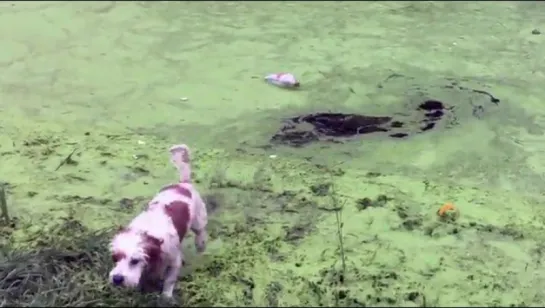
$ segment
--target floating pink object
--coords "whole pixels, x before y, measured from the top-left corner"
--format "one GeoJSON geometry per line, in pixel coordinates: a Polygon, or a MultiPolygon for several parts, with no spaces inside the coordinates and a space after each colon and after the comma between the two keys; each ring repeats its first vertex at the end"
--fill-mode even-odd
{"type": "Polygon", "coordinates": [[[274,74],[270,74],[265,77],[265,81],[271,84],[284,88],[296,88],[300,86],[300,84],[293,74],[287,73],[276,73],[274,74]]]}

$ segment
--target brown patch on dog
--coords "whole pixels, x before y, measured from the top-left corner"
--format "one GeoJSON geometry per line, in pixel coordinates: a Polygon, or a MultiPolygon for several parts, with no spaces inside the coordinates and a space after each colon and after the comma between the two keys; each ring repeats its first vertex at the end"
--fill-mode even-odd
{"type": "Polygon", "coordinates": [[[123,259],[127,257],[125,253],[121,252],[114,252],[112,255],[112,260],[115,264],[116,263],[123,259]]]}
{"type": "Polygon", "coordinates": [[[178,184],[172,184],[167,186],[166,186],[161,189],[160,192],[163,192],[169,190],[174,190],[176,193],[185,197],[192,198],[192,194],[190,190],[178,184]]]}
{"type": "Polygon", "coordinates": [[[180,241],[182,241],[189,227],[190,217],[190,209],[188,204],[182,201],[175,201],[168,204],[165,208],[165,212],[172,220],[173,224],[177,231],[179,236],[180,241]]]}

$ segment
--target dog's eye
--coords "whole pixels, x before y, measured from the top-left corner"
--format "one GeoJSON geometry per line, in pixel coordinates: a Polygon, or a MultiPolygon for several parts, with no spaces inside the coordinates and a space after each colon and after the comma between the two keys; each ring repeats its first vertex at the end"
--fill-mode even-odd
{"type": "Polygon", "coordinates": [[[131,259],[130,261],[130,265],[133,266],[137,265],[138,264],[140,260],[136,259],[131,259]]]}

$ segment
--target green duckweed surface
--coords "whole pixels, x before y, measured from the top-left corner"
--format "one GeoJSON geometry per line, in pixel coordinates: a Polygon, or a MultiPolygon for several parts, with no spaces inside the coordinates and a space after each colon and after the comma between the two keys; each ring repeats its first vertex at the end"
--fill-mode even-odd
{"type": "Polygon", "coordinates": [[[545,20],[540,2],[147,2],[30,2],[1,2],[0,99],[0,180],[5,183],[10,220],[0,227],[0,305],[148,306],[173,304],[164,302],[155,295],[136,295],[109,287],[106,277],[111,265],[107,248],[114,229],[129,222],[159,188],[178,179],[166,152],[172,144],[185,143],[191,147],[195,182],[214,208],[211,214],[209,248],[203,256],[197,256],[189,240],[185,243],[189,265],[179,278],[174,305],[194,306],[504,306],[536,306],[545,304],[543,258],[545,235],[544,156],[545,148],[544,65],[545,35],[539,35],[545,20]],[[269,143],[286,118],[314,112],[335,112],[381,115],[403,113],[416,99],[439,99],[453,109],[448,121],[431,130],[399,140],[378,134],[316,142],[299,148],[269,143]],[[296,91],[275,88],[261,80],[267,73],[286,71],[295,74],[303,85],[296,91]],[[436,213],[441,205],[452,201],[460,216],[441,220],[436,213]],[[485,91],[501,101],[492,104],[485,91]]]}

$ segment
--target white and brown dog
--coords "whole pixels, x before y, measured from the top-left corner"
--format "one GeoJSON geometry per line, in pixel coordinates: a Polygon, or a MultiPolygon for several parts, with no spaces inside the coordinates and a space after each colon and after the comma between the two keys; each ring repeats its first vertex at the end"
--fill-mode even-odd
{"type": "Polygon", "coordinates": [[[207,237],[206,227],[208,218],[205,204],[197,190],[191,182],[191,173],[189,157],[189,148],[185,145],[177,145],[170,148],[171,160],[179,172],[181,182],[164,187],[150,202],[146,210],[133,219],[131,223],[116,234],[111,243],[111,251],[115,266],[109,275],[111,281],[114,285],[132,288],[140,287],[151,282],[155,283],[162,281],[162,294],[166,297],[172,297],[174,287],[184,260],[181,244],[189,228],[195,233],[195,247],[199,253],[205,252],[207,237]]]}

